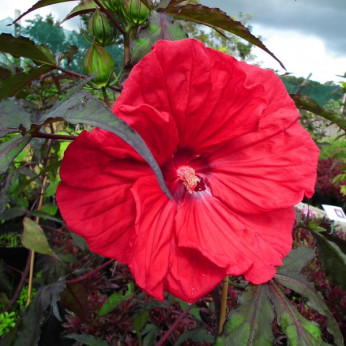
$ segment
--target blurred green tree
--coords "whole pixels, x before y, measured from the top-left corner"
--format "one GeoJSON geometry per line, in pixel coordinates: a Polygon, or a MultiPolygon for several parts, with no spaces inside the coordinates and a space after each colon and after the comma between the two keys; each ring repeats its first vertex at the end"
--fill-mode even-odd
{"type": "Polygon", "coordinates": [[[23,30],[23,34],[33,40],[38,44],[46,44],[56,53],[60,52],[64,52],[67,48],[68,43],[63,28],[59,26],[59,22],[54,20],[53,14],[48,14],[45,19],[41,15],[36,15],[35,19],[25,21],[28,23],[27,27],[23,30]]]}

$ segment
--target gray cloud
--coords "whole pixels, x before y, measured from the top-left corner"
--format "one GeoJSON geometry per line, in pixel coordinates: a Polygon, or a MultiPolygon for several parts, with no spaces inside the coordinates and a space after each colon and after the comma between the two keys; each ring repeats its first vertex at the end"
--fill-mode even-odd
{"type": "Polygon", "coordinates": [[[346,56],[346,0],[263,0],[259,1],[249,0],[201,0],[201,3],[210,7],[217,7],[231,15],[237,16],[239,12],[253,15],[252,24],[259,24],[268,28],[284,30],[294,30],[304,34],[316,36],[323,40],[327,48],[332,51],[337,55],[346,56]]]}

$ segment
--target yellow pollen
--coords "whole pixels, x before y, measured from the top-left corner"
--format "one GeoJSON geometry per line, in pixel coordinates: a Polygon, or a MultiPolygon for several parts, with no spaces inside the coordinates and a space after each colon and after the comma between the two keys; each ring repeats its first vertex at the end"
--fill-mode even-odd
{"type": "Polygon", "coordinates": [[[191,194],[194,190],[197,185],[198,181],[196,174],[194,169],[188,166],[182,166],[177,169],[177,175],[181,180],[189,193],[191,194]]]}

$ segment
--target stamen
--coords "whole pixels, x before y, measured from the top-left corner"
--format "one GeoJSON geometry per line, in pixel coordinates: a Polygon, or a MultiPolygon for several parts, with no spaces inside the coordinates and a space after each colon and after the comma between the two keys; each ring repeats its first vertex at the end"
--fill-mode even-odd
{"type": "Polygon", "coordinates": [[[189,193],[191,194],[195,189],[199,181],[197,177],[194,169],[188,166],[182,166],[177,169],[177,175],[181,180],[189,193]]]}

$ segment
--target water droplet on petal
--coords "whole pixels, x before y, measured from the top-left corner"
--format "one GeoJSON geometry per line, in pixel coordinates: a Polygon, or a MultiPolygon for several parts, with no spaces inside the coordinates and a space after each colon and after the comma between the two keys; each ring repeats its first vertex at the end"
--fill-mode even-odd
{"type": "Polygon", "coordinates": [[[191,291],[191,295],[190,293],[191,297],[193,297],[195,292],[195,288],[192,288],[191,291]]]}

